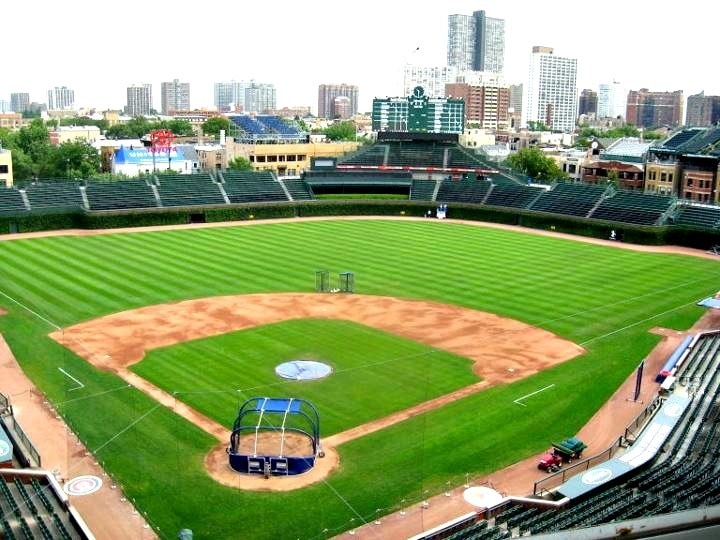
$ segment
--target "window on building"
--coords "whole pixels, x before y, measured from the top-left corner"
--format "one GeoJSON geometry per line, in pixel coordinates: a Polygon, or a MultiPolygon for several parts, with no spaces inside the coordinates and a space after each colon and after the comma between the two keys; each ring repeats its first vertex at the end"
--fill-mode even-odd
{"type": "Polygon", "coordinates": [[[9,166],[7,165],[0,165],[0,174],[5,174],[9,173],[9,166]]]}
{"type": "Polygon", "coordinates": [[[687,185],[688,187],[693,186],[693,178],[688,178],[687,181],[687,185]]]}
{"type": "Polygon", "coordinates": [[[660,181],[666,181],[666,174],[665,172],[661,172],[660,179],[660,181]]]}

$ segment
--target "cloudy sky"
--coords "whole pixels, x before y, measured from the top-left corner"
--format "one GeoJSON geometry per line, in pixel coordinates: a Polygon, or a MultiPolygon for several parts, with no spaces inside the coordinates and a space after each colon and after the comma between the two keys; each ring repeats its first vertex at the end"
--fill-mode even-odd
{"type": "Polygon", "coordinates": [[[3,74],[0,78],[0,99],[9,99],[10,92],[30,92],[31,101],[47,102],[47,88],[65,85],[75,90],[76,105],[120,109],[126,102],[126,87],[133,83],[152,82],[155,107],[160,107],[160,82],[176,78],[190,83],[192,107],[212,107],[214,82],[226,80],[254,80],[276,84],[278,106],[309,105],[316,109],[318,84],[343,82],[360,86],[360,108],[368,111],[374,96],[395,96],[401,93],[404,64],[445,65],[447,41],[447,15],[456,13],[469,14],[478,9],[506,21],[505,75],[509,83],[523,83],[532,45],[552,46],[557,55],[578,58],[578,90],[617,80],[630,89],[684,90],[686,96],[704,90],[708,94],[720,94],[720,75],[717,70],[717,29],[720,4],[696,0],[673,3],[655,0],[604,0],[596,3],[559,0],[552,2],[492,0],[479,1],[453,0],[426,2],[403,0],[365,0],[359,1],[295,0],[172,2],[165,0],[109,2],[90,0],[28,0],[5,2],[0,10],[3,20],[3,74]]]}

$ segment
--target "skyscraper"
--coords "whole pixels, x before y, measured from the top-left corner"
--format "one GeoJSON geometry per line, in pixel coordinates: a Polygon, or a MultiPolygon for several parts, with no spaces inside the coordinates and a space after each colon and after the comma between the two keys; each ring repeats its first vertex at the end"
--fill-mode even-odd
{"type": "Polygon", "coordinates": [[[358,110],[358,87],[354,85],[348,85],[344,83],[342,84],[320,84],[318,90],[318,117],[323,118],[331,118],[335,116],[334,105],[335,98],[343,96],[349,98],[350,102],[350,112],[349,116],[356,114],[358,110]]]}
{"type": "Polygon", "coordinates": [[[29,97],[29,93],[22,92],[20,93],[11,93],[11,111],[18,113],[24,113],[28,109],[30,102],[29,97]]]}
{"type": "Polygon", "coordinates": [[[597,93],[590,89],[584,89],[581,93],[579,100],[578,115],[594,115],[597,113],[598,97],[597,93]]]}
{"type": "Polygon", "coordinates": [[[504,49],[505,37],[504,32],[505,20],[486,16],[485,11],[476,11],[470,16],[457,14],[448,16],[448,35],[447,66],[463,70],[487,71],[501,73],[504,67],[504,49]]]}
{"type": "Polygon", "coordinates": [[[125,110],[126,114],[132,117],[141,116],[150,114],[153,108],[152,95],[152,84],[135,84],[127,88],[127,102],[125,110]]]}
{"type": "Polygon", "coordinates": [[[528,81],[524,91],[524,104],[522,114],[522,125],[527,126],[529,122],[540,122],[552,130],[570,132],[574,130],[576,121],[578,104],[576,83],[577,71],[577,59],[555,56],[552,48],[535,46],[532,51],[528,81]]]}
{"type": "Polygon", "coordinates": [[[626,109],[627,92],[621,84],[617,81],[613,81],[612,83],[599,85],[598,93],[597,118],[612,118],[625,117],[626,109]]]}
{"type": "Polygon", "coordinates": [[[685,123],[688,126],[710,126],[720,121],[720,96],[705,96],[703,91],[698,94],[689,96],[687,100],[687,119],[685,123]]]}
{"type": "Polygon", "coordinates": [[[276,90],[273,84],[258,83],[251,81],[245,89],[245,96],[244,100],[245,112],[264,113],[267,111],[276,109],[276,90]]]}
{"type": "Polygon", "coordinates": [[[48,103],[47,101],[48,110],[61,110],[72,109],[74,102],[74,91],[64,86],[62,87],[55,87],[49,90],[48,91],[48,103]]]}
{"type": "Polygon", "coordinates": [[[245,100],[245,89],[248,84],[244,82],[231,81],[227,82],[219,82],[214,84],[214,103],[219,112],[227,112],[232,110],[236,110],[240,111],[244,110],[245,100]]]}
{"type": "Polygon", "coordinates": [[[161,82],[161,110],[162,114],[167,115],[171,114],[177,111],[186,111],[190,110],[190,88],[189,83],[183,83],[175,78],[172,82],[161,82]]]}

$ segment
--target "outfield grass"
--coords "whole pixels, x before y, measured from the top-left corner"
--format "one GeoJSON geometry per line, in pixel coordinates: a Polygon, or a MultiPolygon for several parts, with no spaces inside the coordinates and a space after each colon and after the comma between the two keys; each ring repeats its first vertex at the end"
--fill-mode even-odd
{"type": "MultiPolygon", "coordinates": [[[[575,433],[660,339],[646,331],[654,325],[685,329],[703,313],[693,302],[716,291],[720,268],[715,261],[682,256],[632,252],[573,241],[436,221],[362,221],[290,222],[241,227],[77,237],[61,237],[0,242],[0,304],[11,312],[0,319],[0,328],[24,368],[147,516],[163,537],[174,538],[181,527],[193,528],[196,538],[318,538],[348,528],[385,511],[443,490],[448,481],[461,483],[467,474],[484,474],[546,448],[548,441],[575,433]],[[224,294],[313,290],[315,270],[328,268],[333,272],[354,271],[357,292],[436,300],[486,310],[534,324],[582,344],[589,352],[584,356],[514,384],[496,387],[341,446],[342,469],[325,483],[296,492],[280,494],[248,493],[218,485],[203,473],[202,459],[214,443],[212,438],[114,376],[96,370],[45,336],[55,325],[64,326],[117,311],[162,302],[224,294]],[[526,409],[515,406],[511,400],[550,384],[555,387],[528,400],[526,409]],[[57,370],[60,366],[87,385],[81,391],[67,392],[75,384],[57,370]],[[24,311],[10,297],[36,313],[24,311]]],[[[260,338],[251,343],[265,346],[269,357],[294,340],[298,349],[342,350],[343,341],[303,344],[301,335],[263,343],[260,338]]],[[[400,379],[387,399],[420,399],[400,379]]],[[[416,346],[380,336],[390,351],[416,346]]],[[[353,413],[343,410],[334,421],[337,429],[353,420],[353,413]]],[[[450,368],[442,384],[450,388],[463,377],[450,368]]],[[[181,371],[173,366],[174,385],[181,385],[181,371]]],[[[167,349],[165,361],[173,362],[174,349],[167,349]]],[[[229,335],[228,340],[253,337],[229,335]]],[[[363,365],[360,357],[348,360],[363,365]]],[[[269,326],[256,332],[273,332],[269,326]]]]}
{"type": "Polygon", "coordinates": [[[152,351],[142,362],[133,366],[132,370],[230,429],[237,415],[239,404],[254,396],[305,398],[316,406],[322,420],[322,435],[327,436],[393,413],[476,382],[480,379],[472,373],[472,364],[470,360],[374,329],[347,321],[311,320],[289,321],[189,342],[152,351]],[[278,378],[273,369],[280,363],[298,359],[313,359],[328,363],[334,371],[328,378],[314,381],[291,381],[278,378]]]}

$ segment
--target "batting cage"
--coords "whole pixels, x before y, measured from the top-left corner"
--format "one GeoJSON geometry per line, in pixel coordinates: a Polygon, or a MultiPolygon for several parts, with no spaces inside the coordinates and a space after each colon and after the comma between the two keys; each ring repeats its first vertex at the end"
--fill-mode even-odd
{"type": "Polygon", "coordinates": [[[324,456],[320,444],[318,412],[310,402],[294,398],[279,398],[255,397],[249,399],[240,407],[238,415],[235,421],[228,449],[230,467],[237,472],[244,473],[269,475],[295,475],[303,473],[313,468],[316,458],[324,456]]]}

